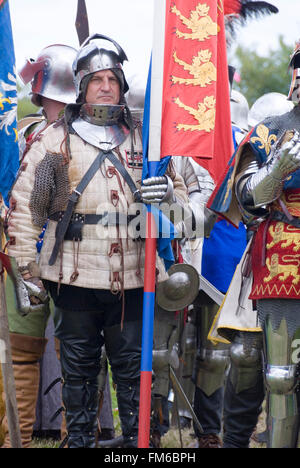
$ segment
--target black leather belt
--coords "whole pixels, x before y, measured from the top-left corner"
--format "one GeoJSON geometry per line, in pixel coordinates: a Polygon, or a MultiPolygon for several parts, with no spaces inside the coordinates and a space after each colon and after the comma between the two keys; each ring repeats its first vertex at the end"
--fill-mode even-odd
{"type": "MultiPolygon", "coordinates": [[[[74,212],[71,217],[69,224],[64,234],[64,240],[77,241],[81,241],[83,237],[83,226],[87,224],[92,225],[100,224],[105,227],[112,226],[126,226],[134,219],[139,215],[139,211],[134,215],[128,215],[123,213],[115,212],[105,212],[102,214],[83,214],[74,212]]],[[[57,238],[57,231],[59,233],[60,225],[63,221],[65,213],[64,211],[60,211],[53,214],[48,218],[53,221],[57,221],[56,234],[55,232],[57,238]]]]}
{"type": "MultiPolygon", "coordinates": [[[[70,224],[75,224],[77,223],[93,225],[100,224],[104,226],[110,226],[127,225],[140,214],[128,215],[123,213],[117,212],[105,212],[102,214],[83,214],[74,212],[72,215],[70,220],[70,224]]],[[[53,214],[48,218],[53,221],[61,222],[64,216],[65,211],[61,211],[53,214]]]]}

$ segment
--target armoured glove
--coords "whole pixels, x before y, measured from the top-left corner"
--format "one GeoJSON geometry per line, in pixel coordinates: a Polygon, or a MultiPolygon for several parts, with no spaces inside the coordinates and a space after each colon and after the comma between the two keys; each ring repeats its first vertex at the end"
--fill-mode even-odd
{"type": "Polygon", "coordinates": [[[249,170],[253,172],[256,168],[256,172],[249,177],[243,189],[242,199],[247,205],[251,204],[251,200],[255,207],[259,207],[270,203],[277,199],[281,194],[284,182],[289,176],[300,168],[300,137],[298,131],[294,130],[293,132],[288,132],[283,137],[285,140],[288,134],[293,136],[281,146],[279,141],[266,164],[260,169],[254,164],[249,170]]]}
{"type": "Polygon", "coordinates": [[[274,179],[278,180],[283,181],[291,174],[296,171],[300,168],[300,137],[298,131],[294,131],[294,135],[290,140],[283,144],[283,146],[275,149],[273,157],[267,165],[270,174],[274,179]]]}
{"type": "Polygon", "coordinates": [[[165,203],[171,203],[175,201],[174,196],[173,181],[167,176],[161,176],[157,177],[152,177],[144,180],[141,189],[142,201],[146,204],[167,202],[165,203]]]}
{"type": "Polygon", "coordinates": [[[33,261],[28,266],[19,268],[21,275],[20,281],[22,284],[17,285],[17,296],[19,311],[22,315],[26,315],[30,312],[37,312],[43,309],[49,301],[48,295],[41,280],[38,275],[39,274],[38,267],[33,261]]]}

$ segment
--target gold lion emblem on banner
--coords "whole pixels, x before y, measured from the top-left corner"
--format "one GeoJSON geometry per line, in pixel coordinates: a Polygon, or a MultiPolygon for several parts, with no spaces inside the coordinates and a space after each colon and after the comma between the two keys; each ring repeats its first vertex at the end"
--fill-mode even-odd
{"type": "Polygon", "coordinates": [[[194,78],[184,78],[172,76],[172,82],[175,84],[179,84],[192,85],[196,86],[205,87],[215,81],[217,80],[217,71],[215,65],[211,61],[212,51],[211,53],[208,49],[204,50],[200,50],[197,56],[193,57],[192,63],[190,64],[178,58],[176,51],[173,54],[174,62],[182,66],[184,70],[188,71],[194,78]]]}
{"type": "Polygon", "coordinates": [[[213,20],[209,14],[210,7],[206,4],[199,3],[194,10],[191,11],[189,17],[186,17],[179,11],[174,3],[171,8],[171,12],[178,16],[183,24],[191,31],[191,33],[187,33],[180,31],[177,27],[175,33],[178,38],[189,39],[203,41],[207,39],[211,36],[214,36],[218,34],[219,28],[217,23],[213,21],[213,20]]]}
{"type": "Polygon", "coordinates": [[[174,99],[174,103],[185,110],[197,120],[199,124],[176,124],[176,129],[181,130],[188,131],[203,130],[207,132],[211,132],[215,126],[216,100],[213,96],[206,96],[203,101],[198,103],[198,108],[195,108],[185,105],[178,97],[174,99]]]}

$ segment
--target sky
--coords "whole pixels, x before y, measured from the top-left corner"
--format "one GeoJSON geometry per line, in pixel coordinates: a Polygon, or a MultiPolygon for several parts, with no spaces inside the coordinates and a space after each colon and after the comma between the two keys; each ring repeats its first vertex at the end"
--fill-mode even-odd
{"type": "MultiPolygon", "coordinates": [[[[90,34],[98,32],[108,36],[117,41],[125,51],[129,60],[124,66],[124,71],[129,76],[137,73],[146,79],[152,45],[154,0],[86,0],[89,22],[90,34]]],[[[9,0],[17,68],[21,67],[26,58],[36,58],[38,54],[45,46],[55,43],[62,43],[78,48],[78,41],[75,26],[75,21],[77,6],[77,0],[9,0]]],[[[239,28],[235,44],[253,48],[259,53],[263,55],[278,45],[278,36],[282,35],[286,43],[293,46],[300,37],[300,19],[299,0],[272,0],[271,3],[279,8],[280,13],[248,20],[247,25],[239,28]]]]}

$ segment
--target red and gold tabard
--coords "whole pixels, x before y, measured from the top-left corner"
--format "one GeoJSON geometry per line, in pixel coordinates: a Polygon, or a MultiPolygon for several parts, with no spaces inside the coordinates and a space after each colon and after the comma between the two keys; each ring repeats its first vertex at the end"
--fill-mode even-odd
{"type": "MultiPolygon", "coordinates": [[[[267,220],[261,224],[255,236],[252,252],[253,286],[250,299],[284,298],[289,299],[300,299],[300,228],[279,221],[273,220],[268,224],[267,220]]],[[[296,217],[300,217],[300,189],[295,189],[284,192],[282,199],[291,214],[296,217]]],[[[278,203],[273,209],[281,210],[278,203]]]]}

